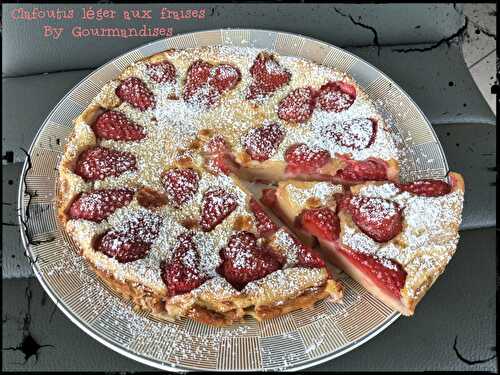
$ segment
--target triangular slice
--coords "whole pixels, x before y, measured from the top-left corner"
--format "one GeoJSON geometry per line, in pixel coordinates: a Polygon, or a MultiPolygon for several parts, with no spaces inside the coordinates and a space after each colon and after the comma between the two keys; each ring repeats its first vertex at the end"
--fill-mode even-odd
{"type": "Polygon", "coordinates": [[[317,239],[326,257],[356,280],[375,296],[391,307],[405,315],[412,315],[417,304],[443,271],[455,252],[459,237],[458,233],[463,205],[464,184],[461,175],[454,173],[449,173],[449,182],[425,180],[407,184],[397,184],[386,182],[368,182],[346,188],[326,182],[308,182],[292,181],[279,183],[278,188],[264,191],[262,201],[294,229],[299,236],[310,243],[317,239]]]}

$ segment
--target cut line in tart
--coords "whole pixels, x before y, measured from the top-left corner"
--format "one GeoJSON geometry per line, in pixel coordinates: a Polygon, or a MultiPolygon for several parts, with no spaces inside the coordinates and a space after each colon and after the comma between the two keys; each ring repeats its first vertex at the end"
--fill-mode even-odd
{"type": "MultiPolygon", "coordinates": [[[[247,183],[301,180],[305,184],[327,184],[343,195],[367,181],[399,183],[399,156],[387,123],[367,94],[345,73],[304,60],[252,48],[216,46],[182,50],[167,50],[131,64],[115,79],[106,84],[76,120],[59,167],[58,196],[57,200],[59,220],[100,277],[139,307],[167,319],[187,317],[209,324],[226,325],[250,315],[258,319],[275,317],[296,309],[307,308],[326,297],[338,302],[342,296],[342,287],[327,267],[322,254],[311,248],[311,236],[304,231],[294,232],[294,216],[282,226],[247,188],[247,183]]],[[[420,194],[426,186],[401,187],[420,194]]],[[[327,225],[316,230],[315,235],[327,233],[332,229],[327,225]]],[[[304,222],[314,221],[314,213],[304,218],[304,222]]]]}

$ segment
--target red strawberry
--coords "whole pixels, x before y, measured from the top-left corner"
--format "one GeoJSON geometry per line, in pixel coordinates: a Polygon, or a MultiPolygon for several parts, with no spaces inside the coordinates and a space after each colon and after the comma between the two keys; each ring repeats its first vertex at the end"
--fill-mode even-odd
{"type": "Polygon", "coordinates": [[[152,244],[158,236],[162,221],[161,217],[150,212],[141,212],[130,215],[127,222],[123,223],[120,228],[111,230],[98,237],[95,246],[96,249],[110,257],[115,258],[118,262],[123,263],[131,262],[143,258],[147,255],[152,244]]]}
{"type": "Polygon", "coordinates": [[[309,87],[304,88],[298,88],[293,91],[279,103],[278,112],[279,119],[299,123],[306,122],[311,117],[315,103],[315,97],[313,89],[309,87]]]}
{"type": "Polygon", "coordinates": [[[105,139],[132,141],[143,139],[145,135],[143,127],[131,121],[121,112],[111,110],[106,112],[99,116],[93,127],[96,136],[105,139]]]}
{"type": "Polygon", "coordinates": [[[154,81],[158,83],[174,83],[175,81],[176,69],[174,65],[168,61],[165,60],[160,62],[148,64],[146,67],[146,72],[150,78],[154,81]]]}
{"type": "Polygon", "coordinates": [[[378,242],[387,242],[399,234],[403,228],[403,219],[402,210],[397,203],[381,198],[373,198],[357,196],[353,197],[347,196],[341,204],[342,208],[346,207],[351,214],[354,222],[360,230],[373,239],[378,242]]]}
{"type": "Polygon", "coordinates": [[[451,192],[451,186],[447,183],[443,181],[437,180],[424,179],[419,181],[403,184],[395,184],[401,190],[409,192],[416,195],[431,197],[440,196],[448,194],[451,192]]]}
{"type": "Polygon", "coordinates": [[[322,167],[330,161],[330,155],[328,151],[320,149],[312,149],[304,144],[295,144],[288,148],[285,154],[285,159],[287,163],[287,171],[298,173],[313,173],[318,171],[316,170],[322,167]]]}
{"type": "Polygon", "coordinates": [[[71,219],[82,219],[96,222],[100,222],[109,216],[117,209],[125,206],[129,204],[133,197],[134,191],[130,189],[122,188],[120,189],[110,189],[92,190],[92,191],[80,194],[72,204],[69,211],[69,215],[71,219]]]}
{"type": "Polygon", "coordinates": [[[114,177],[118,176],[127,171],[131,171],[136,170],[136,159],[134,155],[128,152],[122,151],[118,151],[98,146],[93,148],[83,151],[79,156],[76,162],[75,173],[88,181],[102,180],[107,177],[113,176],[114,177]]]}
{"type": "Polygon", "coordinates": [[[155,99],[153,94],[141,80],[135,77],[129,77],[122,82],[116,89],[116,94],[119,98],[142,111],[150,108],[154,108],[155,104],[155,99]]]}
{"type": "Polygon", "coordinates": [[[264,205],[271,208],[274,207],[277,202],[276,189],[272,188],[268,188],[270,189],[263,189],[262,192],[262,196],[260,200],[264,205]]]}
{"type": "Polygon", "coordinates": [[[356,90],[352,85],[339,81],[329,82],[320,88],[317,97],[317,104],[320,109],[331,112],[331,111],[340,112],[348,109],[353,103],[356,97],[356,90]]]}
{"type": "Polygon", "coordinates": [[[171,297],[179,294],[187,293],[201,285],[207,280],[207,277],[201,275],[199,268],[200,262],[200,258],[197,247],[192,238],[194,233],[183,233],[177,239],[177,244],[172,251],[173,255],[169,262],[164,261],[160,263],[161,277],[167,287],[168,292],[171,297]]]}
{"type": "Polygon", "coordinates": [[[343,169],[339,170],[336,174],[336,176],[348,181],[352,181],[385,180],[389,177],[387,177],[386,165],[384,161],[372,159],[368,159],[363,161],[345,160],[347,164],[343,169]]]}
{"type": "Polygon", "coordinates": [[[338,239],[340,232],[340,225],[339,220],[334,211],[326,207],[322,207],[322,208],[306,209],[302,211],[298,218],[298,221],[302,227],[314,236],[331,241],[338,239]]]}
{"type": "Polygon", "coordinates": [[[401,289],[403,289],[405,284],[407,274],[400,264],[389,259],[383,258],[377,258],[371,255],[350,250],[351,249],[340,248],[343,253],[356,263],[357,266],[362,270],[364,274],[369,275],[372,280],[381,288],[386,290],[398,299],[401,297],[401,289]]]}
{"type": "Polygon", "coordinates": [[[345,147],[348,147],[356,150],[360,150],[371,146],[375,140],[377,128],[376,122],[367,118],[360,118],[356,119],[348,120],[341,123],[334,123],[324,130],[323,131],[323,135],[334,140],[339,144],[345,147]]]}
{"type": "Polygon", "coordinates": [[[225,64],[215,66],[207,62],[199,60],[192,64],[188,70],[183,95],[185,101],[199,104],[206,107],[210,107],[218,102],[222,94],[234,88],[241,79],[240,71],[235,67],[225,64]]]}
{"type": "Polygon", "coordinates": [[[234,195],[219,188],[214,190],[207,191],[204,195],[202,205],[200,224],[203,231],[207,232],[212,230],[234,211],[238,205],[237,199],[234,195]]]}
{"type": "Polygon", "coordinates": [[[250,85],[246,99],[259,99],[270,95],[280,88],[288,83],[292,75],[278,63],[272,55],[262,52],[256,58],[250,70],[250,73],[253,78],[253,81],[250,85]]]}
{"type": "Polygon", "coordinates": [[[173,207],[178,208],[191,199],[198,189],[198,183],[200,178],[197,172],[190,168],[184,169],[172,169],[163,175],[162,181],[166,191],[168,201],[173,207]]]}
{"type": "Polygon", "coordinates": [[[253,198],[250,199],[249,205],[252,212],[256,220],[256,225],[260,236],[264,236],[266,237],[271,235],[276,232],[279,228],[278,227],[267,214],[257,201],[253,198]]]}
{"type": "Polygon", "coordinates": [[[260,279],[282,267],[276,255],[270,250],[257,244],[257,239],[253,233],[241,231],[231,236],[228,243],[227,247],[221,250],[220,255],[223,261],[218,270],[235,289],[241,290],[250,282],[260,279]]]}
{"type": "Polygon", "coordinates": [[[206,143],[203,150],[206,156],[205,161],[208,170],[216,174],[222,173],[227,175],[231,172],[232,168],[229,161],[226,159],[229,157],[227,154],[230,150],[230,149],[223,136],[217,135],[211,139],[208,143],[206,143]]]}
{"type": "Polygon", "coordinates": [[[261,127],[251,129],[246,136],[243,142],[246,151],[253,160],[264,161],[274,154],[285,137],[285,133],[281,126],[275,123],[269,123],[271,124],[266,124],[261,127]]]}
{"type": "Polygon", "coordinates": [[[210,139],[210,140],[204,147],[204,149],[205,153],[210,154],[214,154],[223,153],[229,150],[229,147],[223,136],[219,135],[218,135],[210,139]]]}
{"type": "Polygon", "coordinates": [[[321,257],[320,257],[319,253],[303,244],[297,239],[293,236],[291,236],[295,245],[297,246],[297,262],[295,266],[310,268],[322,268],[327,266],[321,257]]]}

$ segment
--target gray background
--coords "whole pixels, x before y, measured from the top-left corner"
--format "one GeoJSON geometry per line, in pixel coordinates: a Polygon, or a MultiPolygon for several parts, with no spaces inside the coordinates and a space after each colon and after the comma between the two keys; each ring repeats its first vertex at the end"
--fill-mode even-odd
{"type": "MultiPolygon", "coordinates": [[[[107,4],[71,5],[77,16],[74,20],[48,21],[14,21],[10,16],[12,9],[18,7],[30,9],[32,5],[3,5],[2,81],[3,231],[2,269],[3,273],[3,370],[81,370],[129,371],[150,369],[108,349],[82,332],[57,309],[38,284],[23,254],[16,217],[16,194],[24,155],[19,147],[28,148],[44,119],[65,93],[95,68],[126,51],[153,40],[149,38],[92,38],[77,40],[70,36],[71,28],[76,25],[87,27],[139,27],[143,25],[172,27],[175,34],[216,28],[241,27],[272,29],[298,33],[346,48],[385,72],[410,94],[432,123],[442,143],[451,169],[463,173],[466,183],[466,196],[460,242],[455,256],[446,271],[419,306],[414,318],[400,318],[380,335],[348,354],[319,366],[314,370],[482,370],[497,371],[497,359],[476,363],[496,355],[495,321],[496,311],[495,255],[496,130],[495,119],[468,72],[461,51],[461,41],[468,37],[463,26],[467,22],[460,5],[396,5],[210,4],[163,4],[170,9],[206,8],[206,18],[202,20],[181,20],[125,21],[121,20],[85,22],[79,19],[82,6],[110,8],[117,10],[137,8],[153,9],[157,15],[162,5],[117,5],[107,4]],[[26,361],[20,345],[29,334],[43,347],[26,361]],[[60,41],[43,38],[41,28],[46,24],[65,27],[60,41]]],[[[65,8],[55,5],[35,5],[39,8],[65,8]]]]}

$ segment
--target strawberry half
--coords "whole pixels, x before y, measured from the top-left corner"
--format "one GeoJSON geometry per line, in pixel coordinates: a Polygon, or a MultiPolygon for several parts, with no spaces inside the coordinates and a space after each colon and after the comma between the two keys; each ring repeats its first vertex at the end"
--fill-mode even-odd
{"type": "Polygon", "coordinates": [[[190,168],[183,169],[175,168],[177,169],[172,169],[165,173],[162,178],[162,182],[165,188],[167,199],[173,207],[178,208],[191,199],[198,189],[198,183],[200,178],[197,172],[190,168]]]}
{"type": "Polygon", "coordinates": [[[228,155],[230,148],[223,136],[217,135],[204,145],[203,151],[205,155],[205,163],[209,171],[215,174],[223,173],[227,175],[232,171],[231,163],[226,159],[231,156],[228,155]]]}
{"type": "Polygon", "coordinates": [[[122,141],[135,141],[143,139],[146,135],[143,129],[143,127],[131,121],[121,112],[111,110],[105,112],[99,116],[92,128],[97,137],[107,139],[122,141]]]}
{"type": "Polygon", "coordinates": [[[235,67],[228,64],[221,64],[216,66],[201,60],[197,60],[189,67],[183,93],[183,97],[185,101],[203,106],[209,108],[219,102],[221,95],[229,91],[235,87],[241,79],[241,72],[235,67]]]}
{"type": "Polygon", "coordinates": [[[409,192],[416,195],[423,196],[432,197],[445,195],[451,193],[451,186],[447,183],[443,181],[437,180],[424,179],[419,181],[403,184],[399,183],[395,185],[401,190],[409,192]]]}
{"type": "Polygon", "coordinates": [[[149,77],[154,81],[158,83],[173,83],[177,80],[175,79],[176,73],[176,69],[174,65],[168,61],[165,60],[160,62],[147,64],[146,68],[146,72],[149,77]]]}
{"type": "Polygon", "coordinates": [[[277,150],[285,136],[284,129],[279,125],[275,123],[264,124],[262,127],[251,129],[243,140],[243,144],[247,153],[249,154],[252,160],[264,161],[270,158],[277,150]]]}
{"type": "Polygon", "coordinates": [[[290,81],[291,75],[288,71],[284,69],[274,57],[274,56],[264,52],[261,52],[256,58],[250,70],[250,73],[253,79],[252,83],[250,84],[246,98],[251,100],[256,99],[261,99],[270,95],[290,81]]]}
{"type": "Polygon", "coordinates": [[[328,151],[321,149],[312,149],[304,144],[295,144],[288,148],[285,154],[285,159],[287,163],[287,171],[295,173],[314,173],[330,161],[330,154],[328,151]]]}
{"type": "Polygon", "coordinates": [[[330,112],[339,112],[347,110],[354,102],[356,97],[356,90],[352,85],[339,81],[329,82],[320,88],[317,97],[317,105],[321,109],[330,112]]]}
{"type": "Polygon", "coordinates": [[[360,230],[373,239],[378,242],[387,242],[399,234],[403,228],[403,219],[402,210],[397,203],[381,198],[374,198],[358,196],[345,196],[341,204],[342,209],[346,209],[351,213],[354,223],[358,226],[360,230]]]}
{"type": "Polygon", "coordinates": [[[333,139],[339,144],[345,147],[348,147],[355,150],[360,150],[371,146],[375,140],[377,128],[376,122],[368,118],[359,118],[345,121],[341,123],[333,123],[322,131],[323,136],[333,139]]]}
{"type": "Polygon", "coordinates": [[[136,159],[134,155],[128,152],[114,150],[98,146],[83,151],[78,157],[75,167],[75,173],[88,181],[102,180],[107,177],[116,177],[127,171],[132,171],[136,170],[136,159]]]}
{"type": "Polygon", "coordinates": [[[252,197],[249,203],[250,209],[255,217],[257,229],[260,236],[268,237],[274,233],[279,229],[278,227],[267,214],[257,201],[252,197]]]}
{"type": "Polygon", "coordinates": [[[218,225],[234,211],[238,205],[237,197],[220,188],[208,191],[203,196],[200,224],[202,230],[206,232],[210,231],[218,225]]]}
{"type": "Polygon", "coordinates": [[[133,190],[125,188],[121,188],[117,189],[106,189],[94,190],[80,194],[72,204],[69,210],[69,217],[72,219],[82,219],[96,222],[100,222],[105,219],[116,210],[129,204],[133,198],[134,192],[133,190]]]}
{"type": "Polygon", "coordinates": [[[172,250],[173,255],[168,262],[162,261],[160,265],[161,273],[161,277],[167,287],[168,293],[171,296],[187,293],[203,284],[208,278],[202,275],[199,269],[200,265],[200,256],[197,247],[193,240],[193,233],[189,232],[180,235],[177,239],[177,244],[172,250]]]}
{"type": "Polygon", "coordinates": [[[122,100],[128,103],[139,110],[144,111],[150,108],[154,108],[155,104],[155,98],[153,94],[147,87],[139,78],[133,77],[129,77],[122,82],[116,89],[116,95],[122,100]]]}
{"type": "Polygon", "coordinates": [[[349,159],[345,160],[346,166],[338,171],[337,170],[336,176],[341,178],[347,181],[370,181],[368,180],[376,181],[385,180],[388,178],[387,175],[386,163],[382,160],[369,159],[362,161],[358,161],[349,159]]]}
{"type": "Polygon", "coordinates": [[[298,217],[298,223],[306,230],[314,236],[323,239],[330,241],[334,241],[338,239],[340,232],[340,222],[335,212],[325,206],[321,208],[308,209],[304,209],[298,217]]]}
{"type": "Polygon", "coordinates": [[[278,107],[278,115],[280,119],[287,121],[298,123],[306,122],[311,116],[313,112],[315,104],[315,94],[313,89],[309,87],[299,88],[292,91],[288,96],[281,100],[278,107]]]}
{"type": "Polygon", "coordinates": [[[364,274],[369,275],[376,285],[385,290],[398,299],[401,299],[401,289],[403,289],[405,284],[407,274],[400,264],[389,259],[385,259],[377,258],[371,255],[350,250],[351,249],[340,248],[341,251],[355,263],[358,267],[362,269],[364,274]]]}
{"type": "Polygon", "coordinates": [[[236,290],[241,290],[250,282],[260,279],[282,267],[276,255],[270,250],[257,244],[257,239],[253,233],[242,231],[231,236],[227,246],[220,251],[220,256],[223,261],[217,270],[236,290]]]}
{"type": "Polygon", "coordinates": [[[162,221],[161,217],[152,213],[139,212],[131,215],[127,222],[124,223],[121,228],[110,230],[98,237],[95,243],[96,250],[101,252],[110,257],[115,258],[118,262],[123,263],[131,262],[143,258],[147,255],[152,244],[158,236],[162,221]]]}

